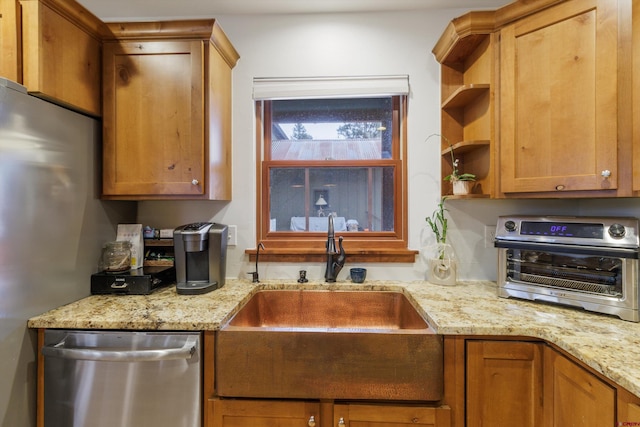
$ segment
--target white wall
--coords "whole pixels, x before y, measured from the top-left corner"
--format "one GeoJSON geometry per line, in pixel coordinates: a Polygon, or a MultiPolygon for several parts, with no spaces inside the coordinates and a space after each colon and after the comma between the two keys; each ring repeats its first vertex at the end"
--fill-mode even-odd
{"type": "MultiPolygon", "coordinates": [[[[208,220],[238,226],[238,245],[228,249],[227,277],[247,277],[246,273],[254,269],[244,252],[246,248],[255,248],[255,128],[251,81],[256,77],[332,76],[408,74],[410,81],[408,128],[409,212],[409,248],[420,249],[432,240],[424,219],[433,212],[439,199],[440,177],[439,146],[433,139],[425,143],[427,135],[439,132],[439,66],[430,51],[450,19],[466,12],[461,9],[388,13],[298,15],[232,15],[216,17],[241,56],[233,75],[233,200],[229,202],[139,202],[138,222],[156,227],[170,228],[190,222],[208,220]]],[[[627,214],[638,216],[639,201],[634,199],[622,201],[554,201],[454,200],[447,202],[451,219],[450,236],[459,258],[459,278],[496,280],[496,249],[484,247],[484,224],[494,225],[498,215],[514,213],[571,214],[607,213],[613,215],[627,214]]],[[[418,256],[413,264],[368,264],[368,279],[420,280],[425,278],[425,264],[418,256]]],[[[325,265],[318,263],[301,264],[260,263],[260,278],[297,278],[299,269],[307,269],[309,278],[322,279],[325,265]]],[[[346,278],[347,265],[338,280],[346,278]]]]}

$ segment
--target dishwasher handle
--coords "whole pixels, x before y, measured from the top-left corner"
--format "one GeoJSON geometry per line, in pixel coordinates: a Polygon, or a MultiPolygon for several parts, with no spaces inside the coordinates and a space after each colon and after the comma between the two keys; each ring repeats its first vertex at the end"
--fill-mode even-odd
{"type": "Polygon", "coordinates": [[[147,362],[173,360],[187,359],[191,359],[195,353],[198,341],[198,336],[189,336],[182,347],[176,348],[167,348],[136,350],[124,350],[120,349],[116,350],[98,347],[92,348],[75,348],[65,347],[65,339],[56,344],[42,347],[42,353],[44,356],[78,360],[121,362],[147,362]]]}

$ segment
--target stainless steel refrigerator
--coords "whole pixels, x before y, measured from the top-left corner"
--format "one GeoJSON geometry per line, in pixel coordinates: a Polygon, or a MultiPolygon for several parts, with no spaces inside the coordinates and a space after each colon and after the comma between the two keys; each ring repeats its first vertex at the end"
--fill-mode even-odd
{"type": "Polygon", "coordinates": [[[27,329],[27,321],[30,317],[89,295],[90,291],[90,275],[96,271],[102,245],[108,240],[115,240],[117,223],[136,222],[136,206],[135,202],[106,202],[99,199],[100,172],[99,161],[101,126],[99,121],[27,94],[23,87],[7,80],[0,79],[0,427],[35,427],[36,393],[36,333],[27,329]]]}

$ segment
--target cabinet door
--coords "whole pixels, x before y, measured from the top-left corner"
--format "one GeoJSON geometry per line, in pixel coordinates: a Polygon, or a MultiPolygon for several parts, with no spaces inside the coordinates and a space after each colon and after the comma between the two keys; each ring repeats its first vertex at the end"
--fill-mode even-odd
{"type": "Polygon", "coordinates": [[[598,427],[615,425],[616,390],[575,363],[549,347],[545,347],[544,355],[545,359],[545,388],[544,395],[545,417],[545,427],[562,427],[566,426],[583,427],[598,427]]]}
{"type": "Polygon", "coordinates": [[[617,188],[617,117],[618,27],[617,0],[570,0],[520,20],[501,30],[500,55],[500,182],[502,192],[548,192],[586,190],[613,190],[617,188]]]}
{"type": "Polygon", "coordinates": [[[19,46],[20,44],[19,36],[20,28],[20,9],[17,0],[0,0],[0,14],[2,25],[0,25],[0,52],[2,52],[0,59],[0,75],[6,78],[17,82],[21,82],[21,62],[22,58],[19,46]]]}
{"type": "Polygon", "coordinates": [[[246,400],[226,400],[214,399],[209,401],[209,410],[214,411],[209,419],[213,420],[213,424],[205,427],[298,427],[319,425],[319,403],[296,401],[246,400]]]}
{"type": "Polygon", "coordinates": [[[640,425],[640,398],[632,394],[626,390],[619,387],[617,390],[617,425],[622,426],[620,425],[636,426],[640,425]]]}
{"type": "Polygon", "coordinates": [[[79,5],[70,5],[64,6],[64,2],[51,2],[52,7],[35,0],[21,0],[22,32],[22,82],[32,94],[95,116],[101,115],[101,43],[97,35],[101,23],[79,5]],[[53,6],[63,9],[57,11],[53,6]]]}
{"type": "Polygon", "coordinates": [[[640,97],[640,6],[637,1],[632,3],[632,11],[631,15],[632,23],[632,48],[631,52],[632,66],[632,118],[632,129],[633,163],[632,172],[633,188],[634,191],[640,191],[640,97]]]}
{"type": "Polygon", "coordinates": [[[141,42],[128,41],[122,42],[104,43],[104,95],[103,148],[104,158],[103,195],[138,196],[191,196],[204,194],[204,165],[205,159],[204,136],[204,78],[203,69],[204,47],[202,41],[147,41],[141,42]]]}
{"type": "Polygon", "coordinates": [[[499,427],[506,426],[536,427],[541,425],[542,419],[543,344],[531,342],[493,341],[467,341],[467,385],[466,389],[467,399],[467,426],[499,427]]]}
{"type": "Polygon", "coordinates": [[[334,421],[333,426],[342,427],[391,427],[414,426],[422,426],[445,427],[450,426],[450,410],[447,406],[441,407],[407,406],[386,405],[335,404],[334,409],[334,421]]]}

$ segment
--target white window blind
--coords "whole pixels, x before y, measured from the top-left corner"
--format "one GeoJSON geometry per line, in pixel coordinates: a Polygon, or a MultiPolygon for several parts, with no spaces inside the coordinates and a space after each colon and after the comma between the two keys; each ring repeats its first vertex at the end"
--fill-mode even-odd
{"type": "Polygon", "coordinates": [[[331,98],[364,96],[371,97],[380,96],[407,95],[409,91],[409,84],[408,75],[394,75],[390,76],[366,76],[344,77],[319,77],[297,78],[253,78],[253,98],[258,101],[267,99],[274,100],[305,98],[331,98]]]}

